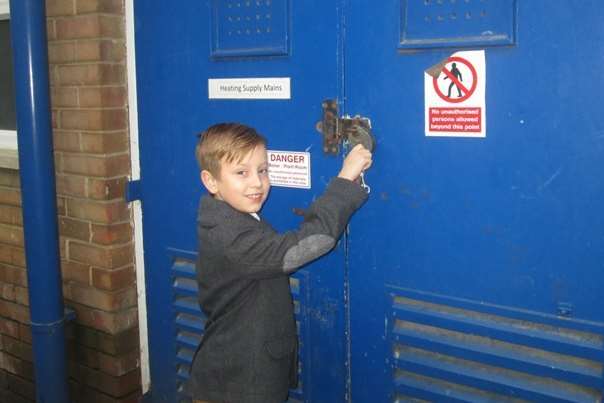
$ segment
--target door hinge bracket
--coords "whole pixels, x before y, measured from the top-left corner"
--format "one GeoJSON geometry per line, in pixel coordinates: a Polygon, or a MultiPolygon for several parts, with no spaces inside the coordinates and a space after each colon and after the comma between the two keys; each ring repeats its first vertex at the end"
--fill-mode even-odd
{"type": "Polygon", "coordinates": [[[347,115],[340,117],[339,115],[337,99],[329,99],[322,102],[323,115],[321,120],[316,125],[317,131],[323,135],[323,149],[324,153],[334,155],[339,154],[341,144],[345,142],[352,148],[358,144],[363,144],[364,147],[371,151],[375,148],[376,142],[371,130],[371,122],[369,118],[358,115],[351,117],[347,115]]]}
{"type": "Polygon", "coordinates": [[[125,189],[125,199],[127,203],[129,203],[137,200],[141,200],[142,195],[142,191],[141,180],[132,180],[127,182],[125,189]]]}

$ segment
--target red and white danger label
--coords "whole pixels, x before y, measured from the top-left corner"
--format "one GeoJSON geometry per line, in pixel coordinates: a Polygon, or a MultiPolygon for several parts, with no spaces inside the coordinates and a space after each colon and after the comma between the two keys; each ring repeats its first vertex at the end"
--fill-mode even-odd
{"type": "Polygon", "coordinates": [[[285,187],[311,189],[311,172],[310,153],[306,152],[300,152],[280,151],[268,150],[269,178],[271,185],[285,187]]]}
{"type": "Polygon", "coordinates": [[[482,128],[482,121],[481,108],[459,107],[461,108],[429,108],[429,129],[433,132],[471,132],[479,133],[482,128]]]}
{"type": "Polygon", "coordinates": [[[472,137],[486,137],[486,126],[485,89],[486,75],[484,51],[465,51],[455,53],[442,63],[436,69],[432,69],[424,74],[425,80],[425,136],[472,137]]]}

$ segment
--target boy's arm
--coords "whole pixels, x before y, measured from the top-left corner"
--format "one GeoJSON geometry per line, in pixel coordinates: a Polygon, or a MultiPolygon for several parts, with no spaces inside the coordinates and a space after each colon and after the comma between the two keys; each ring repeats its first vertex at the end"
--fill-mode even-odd
{"type": "Polygon", "coordinates": [[[227,257],[233,264],[234,268],[241,270],[241,276],[258,277],[268,277],[290,273],[307,263],[323,255],[333,248],[346,226],[352,214],[363,204],[367,197],[366,192],[357,184],[342,178],[335,178],[329,185],[325,193],[312,204],[305,215],[304,220],[298,230],[280,234],[269,229],[259,230],[257,226],[252,227],[239,233],[232,239],[227,251],[227,257]]]}

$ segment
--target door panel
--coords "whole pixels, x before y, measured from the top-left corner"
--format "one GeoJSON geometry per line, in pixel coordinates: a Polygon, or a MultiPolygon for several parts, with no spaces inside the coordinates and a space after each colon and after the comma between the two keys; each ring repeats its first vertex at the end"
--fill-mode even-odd
{"type": "MultiPolygon", "coordinates": [[[[470,18],[482,18],[480,6],[487,10],[492,2],[419,2],[390,0],[382,2],[350,2],[347,12],[346,112],[370,116],[378,142],[374,166],[365,177],[373,191],[369,202],[355,217],[351,225],[349,248],[351,319],[352,401],[395,401],[418,398],[434,401],[499,401],[513,397],[535,401],[600,401],[602,394],[603,331],[604,313],[600,300],[604,251],[604,182],[600,167],[604,154],[604,119],[599,110],[604,98],[604,79],[598,69],[604,59],[604,6],[599,2],[517,2],[515,46],[486,46],[487,137],[483,139],[425,137],[423,71],[451,55],[456,49],[400,49],[399,40],[406,23],[432,32],[455,15],[470,25],[470,18]],[[401,13],[410,4],[426,8],[422,13],[401,13]],[[463,7],[480,7],[468,19],[463,7]]],[[[497,3],[514,7],[516,2],[497,3]]],[[[510,17],[501,11],[501,20],[510,17]]]]}
{"type": "MultiPolygon", "coordinates": [[[[202,191],[194,154],[197,133],[214,123],[225,121],[239,121],[255,127],[269,139],[269,150],[310,151],[312,160],[312,190],[273,188],[262,214],[278,229],[291,229],[301,221],[291,208],[305,208],[319,195],[338,168],[338,159],[323,157],[321,137],[315,132],[315,124],[321,117],[322,99],[341,97],[341,47],[339,33],[341,15],[337,7],[325,7],[321,1],[182,1],[144,0],[135,3],[142,188],[150,334],[150,355],[153,401],[172,403],[183,397],[177,392],[188,375],[189,364],[203,329],[203,321],[197,305],[194,265],[196,246],[195,223],[198,201],[202,191]],[[208,100],[208,78],[246,78],[251,77],[291,77],[291,100],[208,100]]],[[[304,401],[341,401],[345,393],[344,292],[344,247],[340,244],[333,253],[298,273],[292,281],[301,338],[300,360],[301,386],[291,396],[304,401]]]]}
{"type": "Polygon", "coordinates": [[[279,230],[294,228],[300,219],[289,209],[305,207],[320,194],[339,167],[340,158],[326,157],[313,125],[321,118],[321,101],[337,97],[345,114],[369,116],[378,142],[374,166],[365,177],[372,190],[369,202],[353,217],[347,242],[291,279],[301,340],[301,386],[291,397],[305,402],[474,401],[601,401],[603,389],[604,311],[598,297],[603,283],[601,264],[604,259],[604,181],[599,168],[604,155],[603,78],[598,69],[604,63],[604,6],[598,1],[570,2],[491,0],[437,1],[387,0],[378,2],[262,1],[142,1],[135,3],[142,185],[153,402],[173,402],[183,397],[178,393],[203,329],[194,276],[196,207],[202,191],[193,152],[198,132],[218,121],[241,121],[256,127],[269,138],[269,149],[312,152],[312,190],[273,188],[263,214],[279,230]],[[424,136],[424,71],[458,50],[461,45],[486,50],[486,139],[438,138],[424,136]],[[291,77],[292,100],[208,100],[207,78],[240,78],[244,77],[291,77]]]}

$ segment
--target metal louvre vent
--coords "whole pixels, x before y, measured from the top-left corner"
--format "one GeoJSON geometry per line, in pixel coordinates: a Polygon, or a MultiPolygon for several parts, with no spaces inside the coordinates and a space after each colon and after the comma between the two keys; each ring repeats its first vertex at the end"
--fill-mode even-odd
{"type": "Polygon", "coordinates": [[[287,56],[289,51],[289,39],[290,35],[289,18],[290,0],[212,0],[212,11],[211,15],[212,31],[212,56],[224,58],[231,57],[260,56],[287,56]]]}
{"type": "Polygon", "coordinates": [[[399,49],[443,48],[477,46],[513,45],[515,41],[517,0],[401,0],[401,15],[399,49]]]}
{"type": "Polygon", "coordinates": [[[206,319],[199,306],[195,264],[193,259],[176,258],[171,268],[173,295],[173,306],[176,335],[175,343],[176,347],[175,356],[177,391],[181,394],[184,383],[189,377],[191,365],[194,355],[201,340],[206,319]]]}
{"type": "Polygon", "coordinates": [[[397,289],[391,293],[393,311],[389,328],[393,362],[394,402],[419,401],[481,401],[511,402],[532,401],[563,402],[602,402],[604,350],[603,326],[597,323],[568,320],[536,313],[509,309],[397,289]]]}
{"type": "Polygon", "coordinates": [[[306,302],[306,285],[307,283],[305,273],[300,272],[293,277],[290,277],[290,287],[292,294],[294,305],[294,310],[299,341],[298,358],[298,388],[290,391],[288,403],[298,403],[304,401],[304,367],[308,364],[303,360],[306,357],[304,340],[307,339],[306,333],[308,331],[305,312],[306,302]]]}
{"type": "MultiPolygon", "coordinates": [[[[199,306],[195,264],[195,253],[171,250],[175,255],[178,251],[178,257],[174,257],[173,263],[170,270],[172,279],[174,321],[176,332],[175,347],[175,366],[178,397],[178,402],[191,402],[182,392],[184,384],[189,378],[191,366],[194,355],[202,339],[206,318],[199,306]]],[[[294,302],[295,316],[299,336],[307,333],[307,325],[304,316],[306,302],[305,291],[306,278],[302,274],[290,279],[290,286],[294,302]]],[[[289,403],[296,403],[304,401],[303,385],[304,351],[305,347],[302,340],[306,337],[301,337],[299,348],[299,381],[297,389],[290,391],[290,398],[289,403]]]]}

